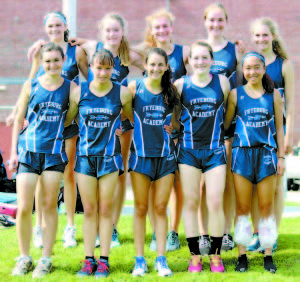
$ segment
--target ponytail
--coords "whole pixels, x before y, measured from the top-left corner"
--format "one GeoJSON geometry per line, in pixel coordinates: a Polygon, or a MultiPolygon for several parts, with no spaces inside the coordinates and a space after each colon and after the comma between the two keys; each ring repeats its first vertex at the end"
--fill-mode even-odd
{"type": "Polygon", "coordinates": [[[272,42],[272,49],[274,53],[275,53],[277,57],[278,56],[283,59],[288,59],[288,56],[284,48],[283,49],[283,45],[280,39],[279,38],[275,38],[272,42]]]}
{"type": "Polygon", "coordinates": [[[262,78],[262,85],[264,89],[267,93],[273,93],[274,89],[274,84],[270,76],[266,73],[265,73],[262,78]]]}

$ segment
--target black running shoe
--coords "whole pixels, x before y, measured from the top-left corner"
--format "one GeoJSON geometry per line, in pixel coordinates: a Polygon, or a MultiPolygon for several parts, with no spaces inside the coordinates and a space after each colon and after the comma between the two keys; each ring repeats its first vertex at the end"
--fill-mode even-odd
{"type": "Polygon", "coordinates": [[[244,272],[248,271],[248,263],[247,256],[245,255],[241,255],[243,256],[239,256],[238,259],[235,269],[235,271],[240,272],[244,272]]]}
{"type": "Polygon", "coordinates": [[[277,269],[276,265],[274,264],[272,256],[265,256],[264,259],[264,269],[269,272],[272,273],[276,273],[277,269]]]}

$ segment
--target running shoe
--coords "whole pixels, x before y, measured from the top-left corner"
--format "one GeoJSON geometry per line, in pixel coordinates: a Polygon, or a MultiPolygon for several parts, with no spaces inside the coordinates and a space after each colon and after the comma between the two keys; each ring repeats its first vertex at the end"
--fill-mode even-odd
{"type": "Polygon", "coordinates": [[[189,267],[188,268],[188,272],[194,273],[198,273],[202,271],[202,260],[201,258],[197,256],[193,256],[191,260],[190,261],[189,267]]]}
{"type": "Polygon", "coordinates": [[[239,256],[238,259],[235,269],[235,271],[240,272],[247,272],[248,270],[248,263],[247,256],[245,255],[241,255],[243,256],[239,256]]]}
{"type": "Polygon", "coordinates": [[[92,259],[85,259],[83,262],[83,266],[81,270],[75,275],[78,277],[84,277],[93,275],[97,269],[97,261],[92,259]]]}
{"type": "Polygon", "coordinates": [[[27,273],[33,269],[33,265],[32,258],[29,256],[21,256],[17,258],[16,259],[16,264],[12,272],[12,276],[23,276],[27,274],[27,273]]]}
{"type": "Polygon", "coordinates": [[[150,248],[152,251],[156,251],[157,249],[157,245],[155,232],[153,232],[152,237],[151,243],[150,244],[150,248]]]}
{"type": "Polygon", "coordinates": [[[210,239],[208,235],[201,235],[200,238],[199,242],[199,246],[200,252],[202,256],[209,255],[211,246],[210,239]]]}
{"type": "Polygon", "coordinates": [[[37,248],[42,248],[43,246],[42,234],[42,230],[41,227],[37,226],[36,226],[33,231],[33,239],[34,247],[37,248]]]}
{"type": "Polygon", "coordinates": [[[141,256],[137,257],[136,256],[136,260],[134,268],[132,272],[132,276],[136,277],[139,276],[141,277],[145,275],[148,270],[148,269],[145,258],[141,256]]]}
{"type": "Polygon", "coordinates": [[[169,276],[173,275],[172,274],[172,272],[170,268],[168,267],[166,258],[164,256],[160,256],[156,258],[155,263],[155,270],[158,271],[158,275],[162,277],[169,276]]]}
{"type": "Polygon", "coordinates": [[[107,260],[103,259],[99,259],[98,262],[97,270],[96,270],[95,274],[95,278],[97,279],[104,278],[109,276],[109,264],[107,260]]]}
{"type": "Polygon", "coordinates": [[[259,247],[260,249],[260,244],[259,237],[258,233],[253,233],[252,239],[250,245],[245,249],[248,251],[255,252],[253,251],[258,251],[259,247]]]}
{"type": "Polygon", "coordinates": [[[172,251],[176,250],[180,248],[180,243],[178,234],[174,231],[170,231],[168,234],[167,239],[166,250],[168,251],[172,251]]]}
{"type": "Polygon", "coordinates": [[[218,272],[220,273],[225,271],[223,263],[220,255],[212,255],[210,258],[210,266],[211,272],[218,272]]]}
{"type": "Polygon", "coordinates": [[[99,234],[97,234],[95,242],[95,248],[99,248],[101,244],[100,241],[100,239],[99,234]]]}
{"type": "Polygon", "coordinates": [[[119,237],[119,234],[116,228],[113,228],[112,238],[110,247],[113,248],[120,247],[121,243],[120,245],[119,237]]]}
{"type": "Polygon", "coordinates": [[[65,248],[74,247],[78,244],[77,243],[75,238],[76,228],[75,230],[75,225],[71,225],[73,226],[68,226],[65,228],[63,237],[64,245],[65,248]]]}
{"type": "Polygon", "coordinates": [[[273,260],[272,256],[268,256],[264,257],[264,269],[269,272],[272,273],[274,273],[275,274],[277,270],[277,268],[273,261],[273,260]]]}
{"type": "Polygon", "coordinates": [[[41,258],[38,262],[38,263],[32,274],[32,277],[35,278],[41,278],[45,276],[51,272],[52,268],[52,260],[49,258],[41,258]]]}
{"type": "Polygon", "coordinates": [[[222,241],[222,245],[221,250],[224,251],[229,251],[233,249],[235,245],[232,237],[230,234],[224,234],[222,241]]]}

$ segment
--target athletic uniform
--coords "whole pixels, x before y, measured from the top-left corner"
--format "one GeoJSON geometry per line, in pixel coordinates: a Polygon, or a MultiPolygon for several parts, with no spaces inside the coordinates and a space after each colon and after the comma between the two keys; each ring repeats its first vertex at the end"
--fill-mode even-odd
{"type": "Polygon", "coordinates": [[[67,162],[67,156],[65,152],[63,137],[64,122],[69,103],[70,87],[70,81],[65,79],[62,85],[53,91],[49,91],[42,87],[38,79],[33,79],[31,82],[31,91],[26,118],[28,124],[20,133],[18,141],[18,156],[19,164],[18,173],[27,172],[32,172],[39,175],[45,170],[51,170],[63,172],[65,165],[67,162]]]}
{"type": "Polygon", "coordinates": [[[75,169],[76,172],[95,177],[98,179],[102,176],[116,171],[123,172],[123,166],[120,143],[118,138],[115,133],[116,129],[120,127],[121,119],[121,114],[120,114],[122,106],[120,95],[121,85],[113,82],[113,87],[105,96],[99,97],[92,93],[89,88],[89,82],[81,83],[81,94],[78,106],[79,110],[79,139],[77,143],[77,155],[75,169]]]}
{"type": "MultiPolygon", "coordinates": [[[[75,82],[78,86],[79,84],[79,70],[76,58],[76,46],[71,46],[68,42],[67,47],[67,49],[65,55],[65,59],[61,73],[61,76],[69,80],[75,82]]],[[[64,130],[64,139],[68,139],[78,135],[78,125],[74,122],[64,130]]],[[[45,73],[43,66],[41,65],[39,68],[38,72],[36,73],[36,77],[39,77],[45,73]]]]}
{"type": "Polygon", "coordinates": [[[172,72],[172,83],[183,76],[185,76],[187,72],[186,70],[184,61],[183,56],[183,46],[175,44],[174,43],[174,48],[173,52],[169,55],[168,56],[168,61],[170,68],[172,72]]]}
{"type": "Polygon", "coordinates": [[[234,135],[232,158],[232,171],[243,176],[256,185],[266,177],[276,174],[277,159],[276,154],[276,141],[274,137],[276,133],[274,117],[274,94],[265,93],[259,98],[255,99],[250,97],[245,91],[244,86],[237,87],[236,119],[236,127],[234,135]]]}
{"type": "Polygon", "coordinates": [[[280,58],[282,57],[277,56],[275,60],[273,62],[266,66],[266,72],[271,78],[274,84],[274,88],[278,90],[280,92],[284,107],[283,117],[283,121],[284,133],[286,130],[286,115],[285,100],[284,89],[285,85],[283,76],[282,71],[282,70],[284,59],[280,58]]]}
{"type": "MultiPolygon", "coordinates": [[[[115,82],[127,87],[128,86],[128,82],[129,68],[126,66],[121,65],[121,60],[118,56],[114,56],[114,67],[113,72],[111,77],[111,81],[115,82]]],[[[122,125],[123,133],[134,128],[128,119],[126,119],[122,121],[122,125]]],[[[102,42],[98,42],[96,46],[96,51],[101,50],[104,48],[104,44],[102,42]]],[[[94,77],[94,76],[90,68],[89,67],[88,74],[88,81],[92,81],[94,77]]]]}
{"type": "Polygon", "coordinates": [[[175,155],[175,146],[173,141],[164,129],[164,125],[169,125],[171,120],[173,109],[168,107],[164,101],[162,94],[153,94],[145,87],[144,79],[136,80],[136,90],[135,97],[133,102],[135,127],[131,147],[131,152],[129,160],[129,171],[133,171],[147,175],[153,181],[157,180],[170,173],[175,173],[177,167],[175,155]]]}
{"type": "Polygon", "coordinates": [[[200,87],[194,84],[189,76],[184,77],[183,87],[181,97],[182,109],[181,118],[181,122],[183,126],[183,134],[179,137],[178,156],[178,163],[186,164],[197,168],[205,172],[215,167],[226,164],[226,154],[224,146],[224,128],[223,124],[224,108],[224,95],[220,83],[219,75],[212,74],[212,78],[206,87],[200,87]]]}
{"type": "MultiPolygon", "coordinates": [[[[221,50],[216,52],[213,52],[214,57],[214,61],[212,66],[211,69],[211,73],[216,74],[221,74],[226,76],[229,80],[231,89],[236,88],[236,76],[237,60],[236,53],[235,44],[232,43],[228,41],[227,45],[221,50]]],[[[225,131],[225,140],[230,138],[233,137],[235,128],[235,120],[234,120],[231,125],[229,129],[225,131]]]]}

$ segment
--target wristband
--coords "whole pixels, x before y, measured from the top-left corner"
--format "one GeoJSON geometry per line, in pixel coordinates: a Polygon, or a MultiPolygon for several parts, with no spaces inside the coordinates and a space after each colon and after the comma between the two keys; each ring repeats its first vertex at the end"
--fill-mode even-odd
{"type": "Polygon", "coordinates": [[[284,158],[286,157],[281,156],[279,157],[278,158],[286,159],[284,158]]]}

